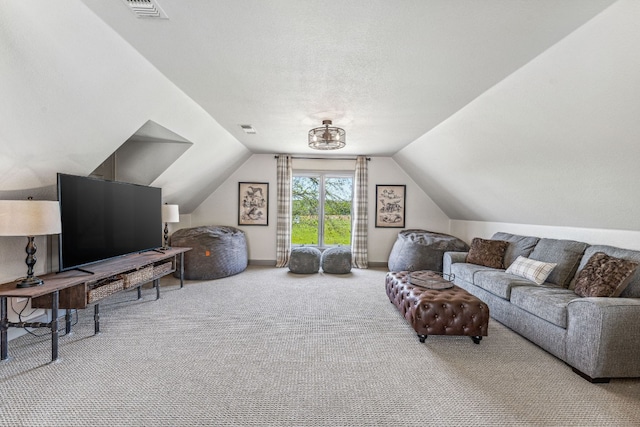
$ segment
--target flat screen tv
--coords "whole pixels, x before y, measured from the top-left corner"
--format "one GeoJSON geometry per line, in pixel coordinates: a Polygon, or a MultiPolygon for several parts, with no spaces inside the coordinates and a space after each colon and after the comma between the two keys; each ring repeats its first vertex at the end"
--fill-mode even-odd
{"type": "Polygon", "coordinates": [[[58,197],[61,211],[62,229],[59,241],[59,270],[63,271],[81,267],[103,260],[137,252],[155,249],[162,246],[161,189],[153,187],[57,173],[58,197]]]}

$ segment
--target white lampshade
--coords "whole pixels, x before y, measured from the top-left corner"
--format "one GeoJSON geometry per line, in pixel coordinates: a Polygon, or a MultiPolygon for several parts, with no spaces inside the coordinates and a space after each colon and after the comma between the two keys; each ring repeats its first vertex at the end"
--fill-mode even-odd
{"type": "Polygon", "coordinates": [[[179,205],[164,204],[162,207],[162,221],[166,223],[176,223],[180,221],[179,214],[179,205]]]}
{"type": "Polygon", "coordinates": [[[27,200],[0,200],[0,236],[33,236],[55,234],[61,233],[61,216],[59,202],[55,201],[27,200]]]}

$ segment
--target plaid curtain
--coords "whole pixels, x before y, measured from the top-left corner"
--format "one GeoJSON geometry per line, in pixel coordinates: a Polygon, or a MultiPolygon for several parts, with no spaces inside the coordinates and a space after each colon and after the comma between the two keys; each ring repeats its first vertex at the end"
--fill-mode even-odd
{"type": "Polygon", "coordinates": [[[365,156],[358,156],[356,160],[353,201],[353,220],[351,238],[352,266],[356,268],[368,268],[368,213],[368,194],[367,190],[368,186],[368,178],[367,161],[365,156]]]}
{"type": "Polygon", "coordinates": [[[276,247],[276,267],[284,267],[288,265],[291,245],[291,198],[292,176],[292,160],[290,155],[279,155],[277,161],[277,224],[276,247]]]}

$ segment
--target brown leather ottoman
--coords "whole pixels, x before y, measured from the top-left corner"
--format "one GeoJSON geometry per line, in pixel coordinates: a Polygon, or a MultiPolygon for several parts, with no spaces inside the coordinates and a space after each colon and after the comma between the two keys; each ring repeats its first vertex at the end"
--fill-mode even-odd
{"type": "MultiPolygon", "coordinates": [[[[455,335],[470,336],[475,344],[479,344],[482,337],[488,335],[489,309],[485,303],[465,290],[455,285],[446,289],[430,289],[410,283],[408,271],[386,273],[386,292],[390,300],[400,311],[416,332],[421,342],[425,341],[428,335],[455,335]]],[[[436,272],[422,271],[412,273],[436,285],[451,286],[449,282],[436,272]]]]}

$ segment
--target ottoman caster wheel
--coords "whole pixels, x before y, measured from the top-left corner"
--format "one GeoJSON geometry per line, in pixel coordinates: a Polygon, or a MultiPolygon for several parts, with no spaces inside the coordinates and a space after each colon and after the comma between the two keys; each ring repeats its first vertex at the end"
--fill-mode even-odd
{"type": "Polygon", "coordinates": [[[419,341],[422,343],[424,343],[428,336],[429,335],[424,335],[418,334],[419,341]]]}
{"type": "Polygon", "coordinates": [[[482,337],[480,336],[472,336],[471,338],[475,344],[480,344],[480,342],[482,339],[482,337]]]}

